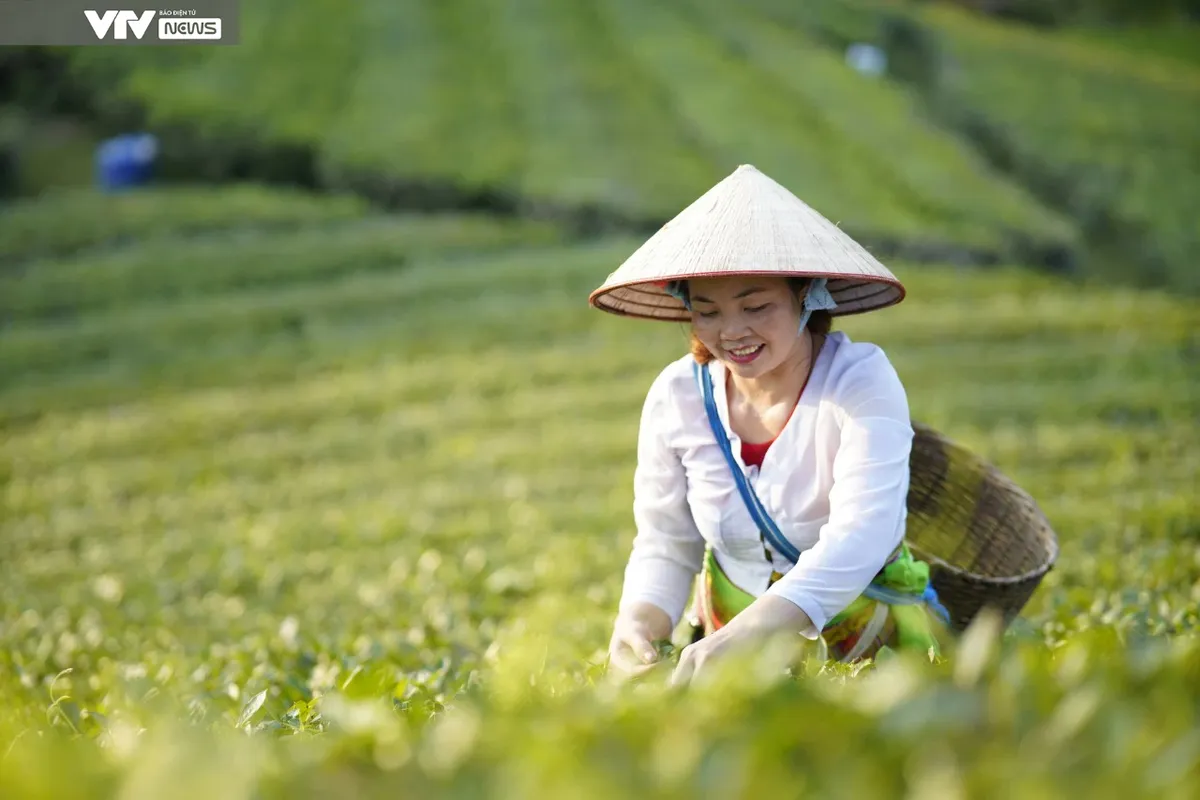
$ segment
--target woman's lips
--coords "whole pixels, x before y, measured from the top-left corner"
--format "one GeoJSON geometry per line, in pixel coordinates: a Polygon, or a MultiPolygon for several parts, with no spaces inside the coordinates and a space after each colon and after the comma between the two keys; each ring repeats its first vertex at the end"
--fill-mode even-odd
{"type": "Polygon", "coordinates": [[[726,351],[732,361],[739,364],[748,364],[757,358],[763,350],[766,345],[761,344],[756,346],[742,348],[726,349],[726,351]]]}

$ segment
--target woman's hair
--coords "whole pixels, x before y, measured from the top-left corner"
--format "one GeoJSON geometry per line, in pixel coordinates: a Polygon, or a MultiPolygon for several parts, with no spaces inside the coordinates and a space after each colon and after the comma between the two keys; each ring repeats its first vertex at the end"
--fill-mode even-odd
{"type": "MultiPolygon", "coordinates": [[[[813,334],[824,335],[831,331],[833,318],[828,310],[814,310],[810,315],[805,327],[813,334]]],[[[713,360],[714,356],[699,339],[693,330],[690,336],[690,351],[695,360],[702,365],[708,363],[713,360]]],[[[792,276],[786,279],[789,287],[797,295],[811,283],[811,279],[792,276]]]]}

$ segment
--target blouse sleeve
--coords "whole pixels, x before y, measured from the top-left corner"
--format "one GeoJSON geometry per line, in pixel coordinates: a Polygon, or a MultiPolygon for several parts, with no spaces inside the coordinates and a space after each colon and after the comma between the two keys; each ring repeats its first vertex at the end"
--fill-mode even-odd
{"type": "Polygon", "coordinates": [[[829,497],[829,516],[816,545],[800,554],[797,564],[767,591],[785,598],[804,610],[814,625],[801,634],[814,640],[830,619],[859,597],[903,538],[909,480],[909,460],[913,435],[905,391],[893,367],[881,352],[853,366],[843,377],[836,401],[840,409],[840,441],[833,463],[833,484],[829,497]]]}
{"type": "Polygon", "coordinates": [[[673,628],[678,624],[690,595],[694,578],[703,565],[704,541],[694,521],[687,499],[687,479],[680,457],[668,444],[666,433],[674,421],[674,410],[667,380],[661,376],[651,387],[643,407],[638,438],[633,507],[636,532],[626,569],[620,606],[622,610],[638,602],[648,602],[663,610],[669,617],[673,628]]]}

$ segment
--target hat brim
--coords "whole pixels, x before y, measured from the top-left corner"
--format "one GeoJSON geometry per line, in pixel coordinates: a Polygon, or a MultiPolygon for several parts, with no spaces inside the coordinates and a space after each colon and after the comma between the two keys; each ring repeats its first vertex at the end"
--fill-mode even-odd
{"type": "Polygon", "coordinates": [[[661,321],[691,322],[691,313],[680,300],[658,285],[660,281],[757,275],[768,277],[789,277],[824,278],[828,280],[827,287],[837,306],[828,312],[833,316],[846,316],[865,313],[895,305],[904,299],[906,291],[898,280],[875,277],[869,280],[835,273],[795,272],[736,272],[721,271],[708,273],[691,273],[674,277],[657,278],[652,281],[632,281],[603,286],[593,291],[588,300],[590,307],[620,316],[661,321]]]}

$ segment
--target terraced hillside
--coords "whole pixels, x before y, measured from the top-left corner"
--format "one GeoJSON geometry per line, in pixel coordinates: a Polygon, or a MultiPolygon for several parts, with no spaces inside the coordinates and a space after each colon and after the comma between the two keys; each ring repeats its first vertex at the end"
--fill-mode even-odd
{"type": "Polygon", "coordinates": [[[900,780],[956,780],[982,797],[1018,788],[1145,792],[1184,786],[1196,773],[1194,718],[1200,650],[1121,650],[1080,637],[1097,628],[1158,642],[1196,628],[1200,606],[1197,546],[1196,311],[1165,293],[1078,288],[1013,267],[984,274],[895,263],[911,294],[901,306],[838,326],[886,346],[909,390],[914,415],[995,461],[1039,499],[1062,536],[1063,558],[1027,610],[1034,642],[976,684],[985,664],[860,677],[863,694],[840,694],[837,679],[733,691],[701,722],[695,705],[652,694],[632,702],[586,687],[604,647],[630,537],[630,482],[640,401],[655,373],[686,346],[681,328],[612,318],[586,308],[586,293],[638,243],[632,238],[565,244],[546,226],[500,227],[484,219],[378,217],[353,203],[244,189],[120,196],[98,204],[77,196],[49,198],[9,213],[0,229],[4,334],[0,339],[0,485],[5,513],[0,520],[0,745],[14,755],[0,763],[0,795],[83,797],[186,786],[191,796],[273,796],[404,789],[426,796],[481,796],[498,786],[600,797],[647,786],[660,791],[767,789],[765,781],[802,780],[818,790],[899,791],[900,780]],[[239,724],[264,732],[329,731],[278,750],[258,736],[218,743],[195,735],[239,724]],[[73,745],[29,734],[47,728],[83,735],[73,745]],[[62,219],[76,220],[70,241],[47,232],[62,219]],[[1060,664],[1039,639],[1074,653],[1060,664]],[[996,771],[1017,761],[1026,767],[1016,779],[996,771]],[[347,708],[339,695],[386,705],[347,708]],[[797,713],[824,727],[796,726],[797,713]]]}
{"type": "MultiPolygon", "coordinates": [[[[1033,183],[1048,176],[1062,181],[1057,187],[1045,186],[1045,193],[1059,192],[1061,204],[1076,206],[1089,234],[1101,245],[1118,246],[1111,229],[1127,229],[1139,252],[1129,252],[1128,245],[1109,259],[1097,259],[1111,278],[1133,271],[1138,278],[1157,285],[1172,284],[1193,292],[1200,290],[1200,273],[1193,258],[1200,244],[1200,67],[1150,53],[1127,53],[1111,45],[1087,44],[1012,28],[982,25],[967,15],[932,8],[922,17],[940,33],[962,72],[951,88],[982,113],[1008,142],[1015,169],[1033,183]]],[[[1200,34],[1193,34],[1193,46],[1200,49],[1200,34]]]]}
{"type": "Polygon", "coordinates": [[[130,101],[166,132],[172,169],[192,176],[218,175],[249,164],[264,174],[289,174],[405,206],[471,204],[605,224],[654,226],[742,162],[755,163],[855,234],[890,253],[928,260],[1014,260],[1118,280],[1196,290],[1196,141],[1200,141],[1200,70],[1182,54],[1200,44],[1195,31],[1139,31],[1128,40],[1075,32],[1047,33],[976,16],[943,4],[842,0],[748,2],[596,0],[565,5],[544,0],[352,0],[265,1],[245,10],[243,46],[184,51],[94,50],[71,54],[86,83],[102,89],[101,116],[112,120],[130,101]],[[893,77],[881,80],[861,76],[844,63],[844,47],[854,41],[876,41],[894,49],[893,77]]]}
{"type": "Polygon", "coordinates": [[[624,221],[663,221],[741,163],[754,163],[849,230],[891,250],[928,257],[993,260],[1077,249],[1074,228],[1009,180],[994,173],[960,140],[921,120],[918,108],[901,90],[859,75],[807,33],[776,27],[754,9],[699,0],[647,4],[629,0],[601,0],[568,4],[537,0],[355,0],[349,3],[303,0],[298,3],[264,2],[245,8],[244,45],[189,53],[86,52],[77,55],[81,69],[146,107],[153,123],[192,129],[211,139],[197,170],[240,141],[298,146],[311,151],[322,181],[394,200],[446,183],[464,195],[489,195],[493,204],[531,210],[591,208],[624,221]],[[252,78],[264,74],[287,76],[270,82],[252,78]]]}
{"type": "MultiPolygon", "coordinates": [[[[14,419],[91,397],[113,399],[138,397],[153,387],[157,374],[221,384],[268,369],[291,375],[297,356],[360,357],[346,342],[322,334],[331,331],[359,337],[395,325],[414,284],[436,278],[458,288],[443,299],[445,305],[478,294],[472,273],[455,262],[478,253],[563,240],[562,232],[545,223],[504,221],[478,214],[388,216],[371,212],[362,202],[345,198],[323,198],[246,186],[231,188],[180,188],[125,195],[115,199],[88,191],[64,193],[8,209],[0,233],[0,320],[7,324],[0,371],[13,378],[0,419],[14,419]],[[447,276],[414,273],[415,266],[435,256],[447,276]],[[245,357],[255,353],[273,355],[271,366],[245,357]],[[76,392],[60,392],[69,383],[76,392]]],[[[424,336],[418,329],[406,347],[424,336]]]]}
{"type": "Polygon", "coordinates": [[[944,3],[898,3],[885,0],[822,0],[801,4],[777,0],[754,0],[749,4],[786,29],[817,37],[837,48],[858,40],[892,47],[902,73],[938,112],[948,128],[962,132],[995,166],[1077,223],[1089,247],[1088,270],[1108,280],[1171,286],[1193,293],[1200,287],[1200,276],[1193,259],[1200,237],[1200,66],[1184,55],[1200,52],[1200,28],[1194,25],[1126,32],[1122,27],[1103,35],[1082,30],[1048,31],[990,19],[944,3]]]}

